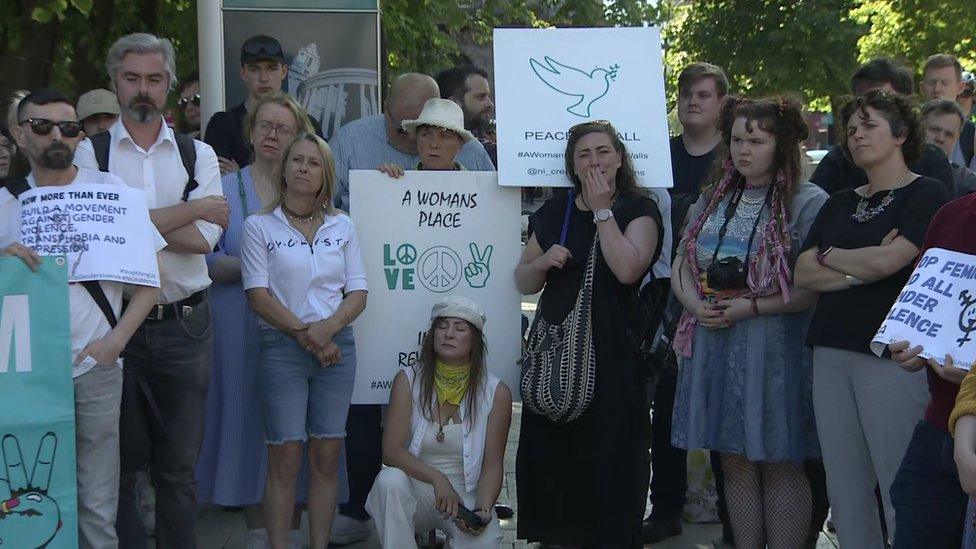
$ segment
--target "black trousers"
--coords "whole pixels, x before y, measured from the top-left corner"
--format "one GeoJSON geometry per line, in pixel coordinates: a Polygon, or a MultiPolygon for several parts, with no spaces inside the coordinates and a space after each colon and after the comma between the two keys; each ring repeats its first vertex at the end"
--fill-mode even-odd
{"type": "Polygon", "coordinates": [[[346,427],[347,435],[345,441],[346,460],[349,486],[349,501],[338,508],[341,514],[357,520],[368,520],[369,516],[364,508],[366,500],[375,479],[381,468],[382,460],[382,428],[381,423],[382,415],[380,405],[352,405],[349,410],[346,427]]]}
{"type": "Polygon", "coordinates": [[[687,451],[671,446],[672,414],[676,389],[677,375],[669,368],[665,368],[661,373],[655,392],[652,408],[653,414],[651,456],[651,465],[653,472],[650,483],[650,499],[652,506],[652,515],[655,519],[668,520],[680,518],[684,506],[687,487],[687,451]]]}

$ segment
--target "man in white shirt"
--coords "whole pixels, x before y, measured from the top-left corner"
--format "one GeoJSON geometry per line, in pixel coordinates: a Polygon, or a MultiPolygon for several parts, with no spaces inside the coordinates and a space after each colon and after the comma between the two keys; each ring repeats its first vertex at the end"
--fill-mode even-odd
{"type": "MultiPolygon", "coordinates": [[[[159,292],[158,287],[132,286],[129,304],[122,315],[123,283],[100,280],[87,288],[83,284],[71,283],[68,290],[71,321],[71,339],[76,417],[76,440],[79,547],[118,547],[115,525],[118,498],[119,448],[119,422],[123,380],[120,356],[123,348],[155,303],[159,292]],[[102,292],[112,312],[103,311],[95,299],[98,291],[102,292]]],[[[38,90],[25,98],[18,107],[18,125],[12,128],[12,134],[31,164],[31,175],[0,190],[0,242],[6,255],[18,256],[34,269],[42,259],[32,250],[19,243],[21,231],[21,207],[17,195],[29,188],[50,186],[67,187],[83,184],[123,185],[122,181],[113,175],[75,167],[72,162],[75,150],[83,136],[74,108],[67,98],[53,90],[38,90]]],[[[148,221],[144,230],[156,233],[148,221]]]]}
{"type": "Polygon", "coordinates": [[[121,38],[110,48],[105,65],[123,112],[120,120],[109,129],[106,149],[96,149],[99,140],[82,142],[78,150],[77,165],[97,169],[100,157],[108,170],[130,186],[146,191],[152,222],[169,244],[159,255],[162,291],[158,302],[127,346],[121,424],[122,468],[117,527],[121,546],[139,548],[146,546],[145,531],[137,511],[134,490],[136,472],[148,464],[156,489],[156,547],[195,548],[196,502],[194,470],[202,441],[212,336],[207,290],[211,282],[205,260],[229,221],[229,210],[223,197],[217,158],[210,146],[196,140],[191,143],[195,161],[189,163],[181,150],[182,137],[174,135],[162,116],[168,92],[175,86],[175,54],[171,42],[149,34],[135,33],[121,38]]]}

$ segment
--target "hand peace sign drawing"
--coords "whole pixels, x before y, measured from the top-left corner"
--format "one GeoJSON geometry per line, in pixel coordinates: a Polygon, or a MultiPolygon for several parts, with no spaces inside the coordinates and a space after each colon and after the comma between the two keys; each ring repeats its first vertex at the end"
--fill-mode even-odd
{"type": "Polygon", "coordinates": [[[462,262],[460,256],[451,248],[444,246],[435,246],[423,252],[418,261],[417,272],[419,280],[424,287],[433,292],[442,293],[452,290],[460,281],[462,277],[462,262]]]}
{"type": "Polygon", "coordinates": [[[467,264],[464,270],[464,274],[469,285],[473,288],[482,288],[486,286],[487,281],[490,276],[490,261],[493,249],[493,245],[487,245],[483,253],[479,251],[477,244],[473,243],[469,243],[469,248],[473,261],[467,264]]]}
{"type": "Polygon", "coordinates": [[[47,495],[57,444],[57,436],[52,432],[47,432],[41,439],[29,478],[17,437],[8,433],[2,440],[2,450],[4,462],[2,473],[6,478],[0,478],[0,547],[23,548],[44,548],[54,537],[62,526],[59,505],[47,495]]]}

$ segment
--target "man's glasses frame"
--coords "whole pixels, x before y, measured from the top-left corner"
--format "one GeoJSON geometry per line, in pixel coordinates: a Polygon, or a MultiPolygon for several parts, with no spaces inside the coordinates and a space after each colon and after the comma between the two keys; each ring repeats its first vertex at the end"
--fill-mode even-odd
{"type": "Polygon", "coordinates": [[[20,123],[20,125],[29,125],[33,133],[40,136],[45,136],[51,133],[54,127],[58,127],[62,136],[68,138],[73,138],[78,136],[83,130],[83,126],[81,122],[75,121],[65,121],[55,122],[48,119],[40,118],[28,118],[20,123]]]}

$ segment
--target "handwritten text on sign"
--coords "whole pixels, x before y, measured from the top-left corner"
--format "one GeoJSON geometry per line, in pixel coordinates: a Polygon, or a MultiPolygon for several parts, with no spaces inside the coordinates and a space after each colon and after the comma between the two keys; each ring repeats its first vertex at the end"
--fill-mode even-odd
{"type": "Polygon", "coordinates": [[[108,280],[138,285],[159,286],[159,279],[152,228],[143,191],[120,185],[80,184],[69,188],[41,187],[31,189],[20,196],[22,211],[21,242],[43,256],[64,255],[68,257],[69,281],[74,282],[90,280],[108,280]]]}
{"type": "Polygon", "coordinates": [[[871,343],[872,350],[880,356],[885,346],[891,342],[905,340],[924,347],[921,357],[935,359],[941,363],[946,355],[952,356],[955,366],[969,370],[976,356],[976,256],[937,248],[927,250],[892,307],[871,343]]]}

